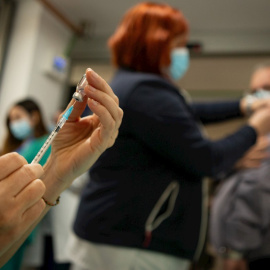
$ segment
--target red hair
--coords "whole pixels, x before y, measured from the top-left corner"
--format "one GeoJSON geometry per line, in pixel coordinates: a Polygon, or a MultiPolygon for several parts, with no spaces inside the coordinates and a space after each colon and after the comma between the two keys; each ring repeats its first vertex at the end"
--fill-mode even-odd
{"type": "Polygon", "coordinates": [[[113,64],[118,67],[129,68],[137,71],[155,73],[161,74],[160,67],[170,65],[170,41],[178,35],[187,34],[188,30],[188,24],[181,12],[166,4],[158,4],[149,2],[145,2],[137,5],[130,9],[124,16],[120,24],[113,35],[109,39],[108,44],[111,50],[113,64]]]}

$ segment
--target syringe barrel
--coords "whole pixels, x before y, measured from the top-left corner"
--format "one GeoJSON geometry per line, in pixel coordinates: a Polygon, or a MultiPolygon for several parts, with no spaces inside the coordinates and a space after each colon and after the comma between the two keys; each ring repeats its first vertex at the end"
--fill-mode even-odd
{"type": "Polygon", "coordinates": [[[49,136],[37,154],[31,163],[31,164],[36,163],[38,163],[41,159],[51,144],[51,143],[56,135],[57,135],[56,128],[49,136]]]}
{"type": "Polygon", "coordinates": [[[59,129],[57,130],[61,129],[67,120],[67,118],[66,120],[63,116],[59,121],[57,125],[56,129],[59,129]]]}
{"type": "Polygon", "coordinates": [[[31,163],[38,163],[47,150],[51,144],[54,138],[58,133],[59,131],[63,126],[69,117],[72,112],[73,108],[73,104],[63,115],[57,124],[55,128],[51,133],[45,142],[36,156],[31,163]]]}

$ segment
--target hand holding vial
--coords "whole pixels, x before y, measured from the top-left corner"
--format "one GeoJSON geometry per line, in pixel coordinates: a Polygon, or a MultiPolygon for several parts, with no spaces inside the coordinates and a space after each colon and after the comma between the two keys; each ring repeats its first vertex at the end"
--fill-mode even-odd
{"type": "Polygon", "coordinates": [[[14,153],[2,156],[0,159],[0,183],[2,186],[0,199],[2,199],[0,210],[0,267],[11,257],[24,241],[36,225],[51,207],[48,204],[45,209],[45,202],[51,202],[51,206],[59,196],[59,194],[69,186],[74,179],[89,169],[104,151],[113,145],[118,134],[118,130],[122,120],[123,112],[119,106],[119,101],[108,84],[98,75],[92,69],[87,69],[85,76],[87,83],[84,88],[84,95],[81,102],[71,101],[66,110],[60,118],[73,106],[73,109],[68,119],[53,141],[51,154],[43,168],[38,164],[29,164],[19,155],[14,153]],[[93,114],[93,115],[82,118],[80,116],[84,110],[87,103],[93,114]]]}

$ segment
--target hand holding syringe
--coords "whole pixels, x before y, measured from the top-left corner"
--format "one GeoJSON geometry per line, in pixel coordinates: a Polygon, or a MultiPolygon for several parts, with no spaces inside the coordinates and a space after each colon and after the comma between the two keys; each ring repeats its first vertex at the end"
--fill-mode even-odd
{"type": "MultiPolygon", "coordinates": [[[[58,122],[55,128],[51,133],[48,138],[43,145],[31,163],[38,163],[41,159],[45,153],[60,130],[64,125],[71,113],[73,109],[74,104],[66,111],[58,122]]],[[[86,74],[85,73],[77,85],[76,90],[77,91],[73,94],[73,98],[77,101],[82,102],[85,94],[84,92],[84,88],[88,83],[86,78],[86,74]]]]}
{"type": "Polygon", "coordinates": [[[59,131],[63,126],[67,120],[73,109],[73,104],[64,114],[58,122],[55,128],[51,133],[39,151],[31,163],[38,163],[41,159],[51,144],[55,137],[58,133],[59,131]]]}

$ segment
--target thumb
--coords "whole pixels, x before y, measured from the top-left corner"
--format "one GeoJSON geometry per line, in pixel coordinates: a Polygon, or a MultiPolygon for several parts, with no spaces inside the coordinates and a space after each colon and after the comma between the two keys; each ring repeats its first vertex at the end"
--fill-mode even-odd
{"type": "Polygon", "coordinates": [[[86,96],[85,95],[82,102],[77,102],[73,99],[71,100],[65,110],[61,115],[60,118],[72,105],[74,106],[72,111],[67,121],[70,122],[74,122],[78,120],[85,109],[87,102],[88,97],[86,96]]]}

